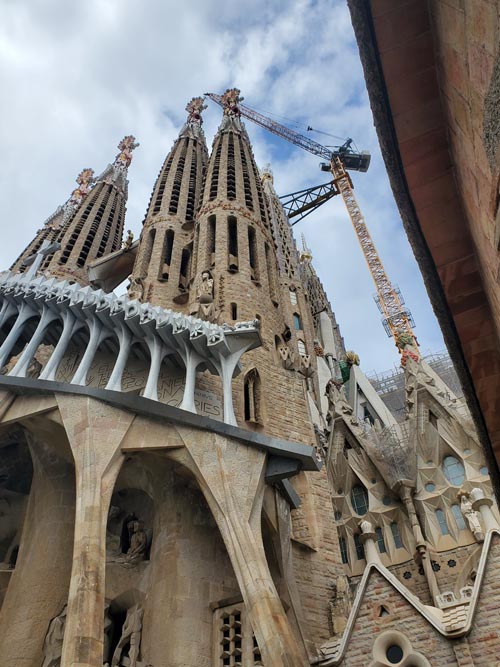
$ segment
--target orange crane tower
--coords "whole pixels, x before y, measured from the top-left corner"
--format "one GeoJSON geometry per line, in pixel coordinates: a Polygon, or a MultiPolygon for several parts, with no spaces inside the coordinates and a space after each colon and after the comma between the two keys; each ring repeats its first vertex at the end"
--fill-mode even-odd
{"type": "Polygon", "coordinates": [[[341,147],[327,148],[312,140],[242,104],[242,98],[238,89],[227,89],[224,95],[206,92],[207,96],[234,115],[241,115],[278,136],[314,154],[326,158],[328,162],[321,165],[322,170],[331,172],[334,180],[330,183],[313,187],[282,197],[284,207],[290,219],[298,217],[297,222],[335,195],[340,194],[344,201],[357,237],[375,284],[377,295],[375,300],[382,314],[384,327],[389,336],[393,338],[398,349],[403,355],[402,363],[406,361],[407,353],[418,359],[418,346],[413,329],[414,324],[410,311],[404,307],[404,301],[399,290],[392,285],[384,268],[353,192],[353,184],[347,170],[366,172],[370,163],[370,154],[366,152],[356,152],[351,149],[352,140],[348,139],[341,147]]]}

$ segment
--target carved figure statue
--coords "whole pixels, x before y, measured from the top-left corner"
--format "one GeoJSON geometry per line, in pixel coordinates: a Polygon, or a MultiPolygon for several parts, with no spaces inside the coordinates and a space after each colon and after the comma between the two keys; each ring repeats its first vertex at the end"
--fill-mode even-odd
{"type": "Polygon", "coordinates": [[[130,282],[128,289],[128,293],[129,299],[134,300],[141,300],[144,295],[144,286],[143,279],[139,277],[134,279],[131,274],[128,278],[130,282]]]}
{"type": "Polygon", "coordinates": [[[129,250],[132,244],[134,239],[134,235],[132,231],[131,230],[127,230],[127,236],[122,245],[122,249],[125,250],[129,250]]]}
{"type": "Polygon", "coordinates": [[[59,615],[51,620],[44,642],[43,651],[43,658],[42,667],[60,667],[66,620],[67,609],[67,605],[65,605],[59,615]]]}
{"type": "Polygon", "coordinates": [[[353,409],[346,399],[345,392],[343,385],[331,378],[326,385],[326,393],[328,400],[328,410],[330,415],[336,413],[338,414],[353,415],[353,409]]]}
{"type": "Polygon", "coordinates": [[[138,605],[135,605],[128,609],[121,636],[114,652],[111,663],[111,667],[137,667],[140,647],[143,611],[138,605]],[[128,655],[125,653],[127,644],[129,644],[128,655]],[[129,659],[125,662],[125,658],[129,659]]]}
{"type": "Polygon", "coordinates": [[[198,287],[197,294],[197,300],[199,304],[197,316],[200,318],[213,323],[217,318],[218,314],[214,304],[214,281],[209,271],[203,271],[201,275],[201,281],[198,287]]]}
{"type": "Polygon", "coordinates": [[[460,501],[460,508],[463,515],[467,521],[470,529],[477,541],[481,541],[484,539],[484,535],[479,518],[478,513],[473,509],[469,494],[464,491],[460,491],[457,495],[457,497],[460,501]]]}

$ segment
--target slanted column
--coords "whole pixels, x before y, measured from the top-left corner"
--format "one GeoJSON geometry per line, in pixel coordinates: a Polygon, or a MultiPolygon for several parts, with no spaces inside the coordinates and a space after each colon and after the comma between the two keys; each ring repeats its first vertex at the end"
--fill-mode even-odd
{"type": "Polygon", "coordinates": [[[38,314],[23,301],[20,307],[18,316],[12,328],[4,342],[0,347],[0,368],[2,368],[6,363],[15,345],[21,334],[25,324],[30,319],[38,314]]]}
{"type": "Polygon", "coordinates": [[[120,327],[115,329],[116,334],[119,342],[119,353],[112,372],[106,386],[107,390],[121,391],[121,383],[123,374],[129,355],[133,337],[131,332],[123,323],[120,327]]]}
{"type": "Polygon", "coordinates": [[[146,398],[158,401],[158,392],[157,387],[161,364],[167,352],[166,348],[156,336],[151,338],[149,337],[145,339],[149,349],[151,360],[150,369],[143,395],[146,398]]]}
{"type": "Polygon", "coordinates": [[[16,306],[11,302],[7,300],[4,300],[0,312],[0,327],[2,327],[9,318],[17,312],[16,306]]]}
{"type": "Polygon", "coordinates": [[[62,657],[61,667],[97,667],[103,664],[104,610],[106,555],[106,526],[109,503],[121,465],[120,444],[134,418],[134,414],[123,411],[88,397],[57,395],[61,417],[74,455],[76,479],[76,504],[73,561],[68,600],[67,618],[62,657]]]}
{"type": "Polygon", "coordinates": [[[102,341],[108,336],[107,332],[103,331],[103,324],[94,316],[89,323],[90,335],[89,341],[85,353],[71,382],[72,384],[85,386],[87,375],[97,350],[102,341]]]}
{"type": "Polygon", "coordinates": [[[65,353],[72,336],[80,326],[76,321],[74,314],[68,309],[62,311],[63,329],[61,335],[53,352],[41,374],[39,379],[48,380],[55,380],[57,371],[65,353]]]}
{"type": "Polygon", "coordinates": [[[170,458],[183,457],[184,464],[189,465],[197,478],[219,528],[235,573],[250,621],[263,657],[263,663],[275,667],[304,667],[304,660],[272,579],[266,558],[261,535],[261,510],[265,488],[263,477],[266,458],[265,453],[246,447],[243,454],[240,443],[216,435],[208,448],[206,440],[186,438],[189,457],[179,451],[170,453],[170,458]]]}
{"type": "Polygon", "coordinates": [[[26,377],[28,368],[38,348],[44,337],[47,326],[59,316],[55,313],[44,304],[41,317],[34,333],[30,341],[23,352],[21,356],[9,375],[20,377],[26,377]]]}
{"type": "Polygon", "coordinates": [[[194,397],[196,377],[196,370],[202,360],[197,354],[188,348],[183,355],[186,367],[185,386],[183,397],[183,399],[179,407],[184,410],[190,411],[196,414],[196,410],[194,397]]]}

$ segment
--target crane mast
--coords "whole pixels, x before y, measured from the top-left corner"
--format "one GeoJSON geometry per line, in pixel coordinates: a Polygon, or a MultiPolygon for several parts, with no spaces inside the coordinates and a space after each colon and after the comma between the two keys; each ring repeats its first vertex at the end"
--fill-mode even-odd
{"type": "Polygon", "coordinates": [[[208,97],[224,108],[224,113],[237,116],[241,115],[278,136],[314,154],[328,160],[328,164],[322,164],[322,170],[331,172],[333,180],[329,194],[325,194],[325,185],[310,189],[310,197],[306,190],[298,193],[306,204],[294,200],[290,207],[294,215],[301,213],[302,217],[332,196],[340,194],[343,199],[376,288],[376,302],[383,317],[383,324],[389,336],[393,338],[398,349],[403,355],[403,364],[408,354],[414,358],[418,358],[417,350],[418,346],[413,330],[414,323],[411,314],[404,306],[404,302],[398,289],[392,285],[386,273],[366,224],[364,217],[354,195],[352,182],[347,170],[367,172],[370,161],[370,154],[366,152],[354,152],[351,148],[352,140],[348,139],[342,146],[327,148],[285,126],[242,104],[238,89],[229,89],[223,96],[213,93],[205,93],[208,97]],[[316,189],[319,193],[316,205],[313,199],[316,189]]]}

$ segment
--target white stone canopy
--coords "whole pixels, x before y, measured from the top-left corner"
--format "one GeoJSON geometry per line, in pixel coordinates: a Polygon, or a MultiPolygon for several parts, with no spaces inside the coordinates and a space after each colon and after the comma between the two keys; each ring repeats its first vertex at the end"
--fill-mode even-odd
{"type": "Polygon", "coordinates": [[[232,377],[240,371],[240,358],[247,351],[261,345],[258,320],[221,326],[177,312],[123,297],[49,277],[3,272],[0,276],[0,327],[15,316],[15,320],[0,348],[0,369],[8,361],[15,346],[30,321],[38,321],[35,330],[9,375],[16,377],[26,377],[30,364],[50,325],[58,321],[62,327],[62,332],[50,357],[40,375],[41,380],[55,380],[57,371],[73,336],[80,330],[88,330],[89,339],[85,352],[70,382],[74,385],[86,385],[88,372],[101,343],[110,337],[118,340],[118,351],[106,390],[122,391],[121,381],[132,345],[141,340],[149,349],[150,365],[143,397],[158,401],[157,385],[162,361],[168,356],[174,357],[185,368],[185,385],[181,409],[196,412],[194,397],[196,371],[205,369],[221,377],[224,397],[224,422],[236,425],[232,399],[232,377]]]}

